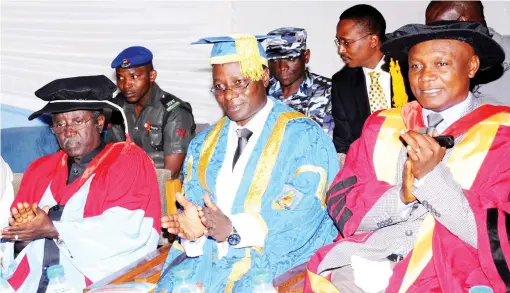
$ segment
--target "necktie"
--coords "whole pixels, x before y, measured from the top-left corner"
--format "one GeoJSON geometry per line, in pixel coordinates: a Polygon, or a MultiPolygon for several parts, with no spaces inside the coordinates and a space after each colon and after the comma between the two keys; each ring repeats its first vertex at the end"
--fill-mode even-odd
{"type": "Polygon", "coordinates": [[[387,108],[386,100],[384,94],[384,92],[380,83],[378,79],[381,73],[377,72],[370,72],[369,74],[371,82],[369,94],[369,101],[371,113],[373,113],[376,111],[387,108]]]}
{"type": "Polygon", "coordinates": [[[241,154],[245,148],[248,143],[248,141],[252,135],[253,133],[249,129],[245,128],[240,128],[242,129],[237,129],[236,131],[238,138],[238,145],[234,155],[233,164],[233,169],[241,154]]]}
{"type": "Polygon", "coordinates": [[[432,113],[427,116],[428,124],[426,134],[431,135],[438,125],[444,120],[441,114],[437,113],[432,113]]]}

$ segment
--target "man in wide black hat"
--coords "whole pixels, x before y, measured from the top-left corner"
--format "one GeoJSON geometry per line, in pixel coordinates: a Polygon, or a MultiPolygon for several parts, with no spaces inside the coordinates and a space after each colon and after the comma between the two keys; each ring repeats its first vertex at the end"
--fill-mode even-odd
{"type": "Polygon", "coordinates": [[[503,50],[490,36],[486,27],[479,23],[461,22],[444,22],[428,25],[407,25],[395,31],[381,47],[386,53],[407,55],[409,63],[409,79],[412,91],[417,100],[399,109],[393,109],[376,112],[368,118],[360,138],[350,147],[344,167],[331,186],[327,198],[328,209],[342,237],[338,242],[320,249],[308,264],[308,287],[317,292],[335,287],[341,292],[465,292],[477,285],[489,286],[496,292],[506,292],[510,287],[508,266],[510,249],[508,238],[510,205],[508,195],[510,184],[510,108],[479,104],[469,91],[470,80],[479,72],[501,63],[504,58],[503,50]]]}
{"type": "Polygon", "coordinates": [[[14,243],[25,242],[26,246],[14,260],[12,253],[4,256],[2,264],[4,268],[15,267],[14,273],[7,275],[8,282],[18,292],[45,292],[49,282],[47,271],[53,270],[51,266],[62,265],[67,279],[77,292],[155,249],[159,238],[161,208],[155,169],[151,159],[129,139],[125,142],[105,145],[101,140],[104,118],[100,111],[108,107],[122,112],[118,106],[110,102],[116,87],[109,79],[102,75],[67,78],[53,81],[36,91],[36,96],[49,103],[40,110],[32,114],[28,119],[33,119],[43,114],[51,114],[53,122],[51,129],[60,144],[61,150],[51,155],[45,156],[33,162],[24,174],[19,191],[12,206],[13,216],[20,213],[16,208],[19,203],[31,208],[34,218],[24,224],[10,218],[10,226],[1,231],[1,238],[12,242],[4,244],[12,247],[14,243]]]}
{"type": "Polygon", "coordinates": [[[468,1],[431,1],[428,5],[425,14],[425,20],[427,24],[443,20],[448,20],[471,21],[479,22],[488,27],[489,33],[494,40],[502,47],[505,52],[505,59],[501,65],[483,73],[478,75],[472,83],[472,91],[475,98],[481,98],[483,103],[510,106],[510,72],[510,35],[504,35],[499,33],[491,27],[487,25],[482,1],[478,0],[470,0],[468,1]]]}

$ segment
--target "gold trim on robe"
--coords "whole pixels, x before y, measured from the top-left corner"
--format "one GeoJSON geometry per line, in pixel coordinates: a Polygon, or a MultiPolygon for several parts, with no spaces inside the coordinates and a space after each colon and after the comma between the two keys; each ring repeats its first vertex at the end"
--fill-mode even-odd
{"type": "Polygon", "coordinates": [[[266,190],[272,175],[272,171],[276,162],[280,147],[284,137],[284,133],[288,122],[292,120],[306,117],[305,115],[297,112],[287,112],[280,114],[275,123],[275,126],[258,161],[254,174],[245,202],[245,211],[254,214],[260,213],[261,208],[262,198],[266,190]]]}
{"type": "Polygon", "coordinates": [[[216,144],[217,144],[221,131],[226,121],[227,117],[226,116],[221,119],[218,122],[211,130],[205,139],[202,145],[198,165],[197,175],[202,186],[210,195],[214,195],[208,187],[207,182],[206,173],[208,165],[214,153],[216,144]]]}
{"type": "Polygon", "coordinates": [[[429,213],[425,218],[421,226],[415,242],[411,257],[403,280],[400,288],[399,293],[405,293],[418,277],[423,269],[424,269],[431,259],[432,257],[432,238],[433,232],[435,225],[435,220],[433,216],[429,213]]]}
{"type": "MultiPolygon", "coordinates": [[[[262,198],[266,190],[272,175],[272,171],[276,162],[280,147],[283,140],[287,123],[293,120],[306,117],[305,115],[297,112],[286,112],[280,114],[275,122],[275,126],[257,163],[252,180],[245,202],[245,212],[253,214],[257,218],[264,229],[264,235],[267,236],[268,230],[267,224],[260,214],[262,198]]],[[[206,174],[208,165],[214,153],[221,132],[226,122],[226,117],[223,117],[211,130],[205,139],[202,145],[198,165],[198,178],[203,188],[211,194],[212,194],[207,184],[206,174]]],[[[233,265],[233,269],[229,276],[226,287],[225,292],[232,292],[235,282],[241,279],[243,275],[247,273],[251,266],[251,261],[250,248],[246,248],[246,256],[233,265]]],[[[260,253],[262,253],[262,247],[253,248],[260,253]]],[[[321,180],[321,186],[324,185],[321,180]]]]}
{"type": "Polygon", "coordinates": [[[246,251],[245,257],[244,257],[233,265],[233,267],[232,271],[229,276],[224,292],[229,293],[233,292],[234,285],[236,281],[240,280],[244,274],[246,274],[249,270],[251,266],[251,259],[250,248],[245,248],[245,253],[246,251]]]}
{"type": "Polygon", "coordinates": [[[316,197],[320,200],[322,208],[325,208],[326,204],[326,195],[327,175],[326,171],[323,167],[312,165],[303,165],[298,168],[295,173],[296,178],[300,173],[307,172],[314,172],[319,174],[320,178],[319,184],[318,184],[316,192],[316,197]]]}
{"type": "MultiPolygon", "coordinates": [[[[245,202],[245,212],[253,214],[261,223],[265,229],[265,235],[267,237],[268,229],[264,219],[260,214],[262,198],[268,186],[277,157],[281,143],[284,137],[284,133],[288,122],[292,120],[306,117],[305,115],[297,112],[286,112],[279,115],[275,123],[275,126],[258,161],[248,193],[245,202]]],[[[225,292],[231,292],[235,282],[240,279],[243,275],[247,273],[251,266],[249,255],[251,249],[247,248],[247,257],[235,264],[228,280],[225,292]]],[[[262,247],[254,247],[255,250],[262,254],[262,247]]]]}
{"type": "MultiPolygon", "coordinates": [[[[510,113],[498,113],[473,126],[467,132],[462,141],[455,145],[446,165],[452,174],[455,181],[460,184],[463,189],[470,190],[495,138],[500,125],[510,126],[510,113]]],[[[388,168],[388,166],[396,166],[402,145],[399,139],[400,132],[405,126],[401,116],[400,109],[391,109],[380,112],[379,116],[386,116],[377,139],[376,146],[374,150],[374,166],[378,180],[385,181],[391,184],[395,184],[396,168],[388,168]]],[[[436,220],[429,213],[421,225],[403,281],[400,288],[399,293],[404,292],[414,283],[433,256],[432,239],[436,220]]]]}
{"type": "Polygon", "coordinates": [[[379,116],[386,116],[380,131],[374,148],[373,161],[374,169],[378,180],[386,182],[393,185],[396,183],[396,168],[388,168],[388,166],[397,166],[398,158],[402,145],[401,141],[399,140],[400,134],[400,130],[405,129],[404,121],[402,120],[400,108],[392,108],[379,113],[379,116]],[[382,155],[376,155],[378,154],[384,154],[382,155]]]}
{"type": "Polygon", "coordinates": [[[184,183],[189,182],[191,180],[192,174],[192,169],[193,157],[191,154],[187,162],[187,175],[185,179],[184,178],[184,183]]]}
{"type": "Polygon", "coordinates": [[[510,114],[506,113],[498,113],[479,123],[472,127],[466,134],[465,138],[457,144],[450,157],[447,165],[453,175],[454,180],[461,185],[464,189],[469,190],[471,187],[485,158],[486,157],[495,138],[500,125],[510,126],[510,114]]]}
{"type": "Polygon", "coordinates": [[[310,283],[310,286],[313,292],[328,293],[340,293],[340,291],[329,281],[323,277],[312,272],[308,270],[307,271],[308,279],[310,283]]]}

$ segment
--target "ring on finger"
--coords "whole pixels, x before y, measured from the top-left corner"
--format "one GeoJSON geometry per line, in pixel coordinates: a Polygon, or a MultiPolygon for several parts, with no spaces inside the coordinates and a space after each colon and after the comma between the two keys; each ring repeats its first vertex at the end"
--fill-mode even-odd
{"type": "Polygon", "coordinates": [[[16,242],[19,238],[19,237],[16,233],[15,238],[16,242]]]}
{"type": "Polygon", "coordinates": [[[419,148],[415,149],[410,145],[409,145],[405,148],[407,148],[408,152],[414,151],[413,152],[417,153],[419,152],[419,148]]]}

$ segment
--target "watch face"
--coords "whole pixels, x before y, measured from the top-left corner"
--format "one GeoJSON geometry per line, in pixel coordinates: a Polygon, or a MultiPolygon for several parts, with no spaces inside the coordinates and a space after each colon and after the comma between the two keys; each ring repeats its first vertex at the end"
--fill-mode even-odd
{"type": "Polygon", "coordinates": [[[231,234],[228,238],[228,243],[232,246],[238,245],[240,243],[241,239],[240,235],[238,234],[231,234]]]}

